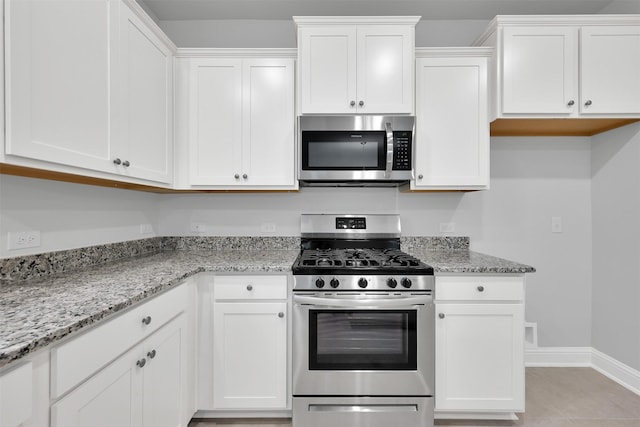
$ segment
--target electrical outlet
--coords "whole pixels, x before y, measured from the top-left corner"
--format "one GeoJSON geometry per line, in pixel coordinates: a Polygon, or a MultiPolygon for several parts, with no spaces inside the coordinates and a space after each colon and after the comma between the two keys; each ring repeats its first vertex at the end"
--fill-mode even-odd
{"type": "Polygon", "coordinates": [[[192,223],[191,226],[191,231],[195,233],[202,233],[206,232],[206,227],[204,224],[198,223],[192,223]]]}
{"type": "Polygon", "coordinates": [[[41,231],[33,230],[32,231],[14,232],[8,232],[8,250],[14,250],[39,247],[41,245],[40,232],[41,231]]]}
{"type": "Polygon", "coordinates": [[[440,232],[445,233],[451,233],[455,232],[455,223],[451,222],[447,222],[449,223],[440,223],[439,228],[440,232]]]}
{"type": "Polygon", "coordinates": [[[274,223],[263,223],[261,226],[261,231],[265,233],[275,233],[276,231],[276,224],[274,223]]]}
{"type": "Polygon", "coordinates": [[[153,232],[153,228],[151,224],[141,224],[140,227],[140,233],[143,234],[152,234],[153,232]]]}

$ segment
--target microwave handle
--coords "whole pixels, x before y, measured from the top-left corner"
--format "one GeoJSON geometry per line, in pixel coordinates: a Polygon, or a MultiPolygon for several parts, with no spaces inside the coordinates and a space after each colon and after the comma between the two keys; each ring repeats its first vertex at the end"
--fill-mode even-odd
{"type": "Polygon", "coordinates": [[[390,178],[392,173],[394,152],[393,130],[390,122],[386,122],[385,125],[387,145],[386,156],[386,163],[385,178],[390,178]]]}

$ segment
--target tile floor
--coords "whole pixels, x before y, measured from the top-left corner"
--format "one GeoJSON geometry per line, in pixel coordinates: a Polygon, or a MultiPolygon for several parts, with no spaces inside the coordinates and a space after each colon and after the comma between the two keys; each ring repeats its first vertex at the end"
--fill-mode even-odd
{"type": "MultiPolygon", "coordinates": [[[[640,427],[640,397],[614,382],[591,368],[526,368],[526,414],[520,414],[520,421],[483,422],[479,421],[436,421],[436,425],[468,427],[502,427],[507,426],[530,427],[640,427]]],[[[290,421],[285,419],[277,420],[238,420],[234,421],[212,420],[193,420],[188,427],[213,427],[217,426],[236,427],[291,427],[290,421]]]]}

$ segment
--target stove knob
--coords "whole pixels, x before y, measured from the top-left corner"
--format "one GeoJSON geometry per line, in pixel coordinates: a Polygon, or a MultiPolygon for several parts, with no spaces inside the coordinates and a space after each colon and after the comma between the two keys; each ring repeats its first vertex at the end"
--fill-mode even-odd
{"type": "Polygon", "coordinates": [[[335,278],[332,278],[330,282],[330,286],[333,288],[337,288],[339,285],[339,280],[335,278]]]}
{"type": "Polygon", "coordinates": [[[405,288],[410,288],[412,285],[412,283],[410,279],[405,277],[401,281],[401,285],[405,288]]]}
{"type": "Polygon", "coordinates": [[[397,284],[397,280],[394,278],[389,278],[388,277],[387,282],[388,287],[392,288],[396,288],[397,284]]]}
{"type": "Polygon", "coordinates": [[[358,286],[362,288],[366,288],[368,284],[367,279],[363,278],[360,278],[358,281],[358,286]]]}
{"type": "Polygon", "coordinates": [[[320,278],[318,278],[315,283],[316,287],[319,288],[323,288],[325,285],[324,279],[320,278]]]}

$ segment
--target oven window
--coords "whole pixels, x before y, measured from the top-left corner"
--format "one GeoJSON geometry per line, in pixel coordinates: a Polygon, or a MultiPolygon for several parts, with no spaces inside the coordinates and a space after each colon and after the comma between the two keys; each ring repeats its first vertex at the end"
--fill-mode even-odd
{"type": "Polygon", "coordinates": [[[308,170],[378,170],[384,167],[386,150],[386,139],[383,132],[374,131],[352,132],[337,132],[333,131],[321,132],[314,132],[308,131],[303,133],[302,141],[303,157],[303,169],[308,170]]]}
{"type": "Polygon", "coordinates": [[[417,370],[416,310],[309,310],[309,370],[417,370]]]}

